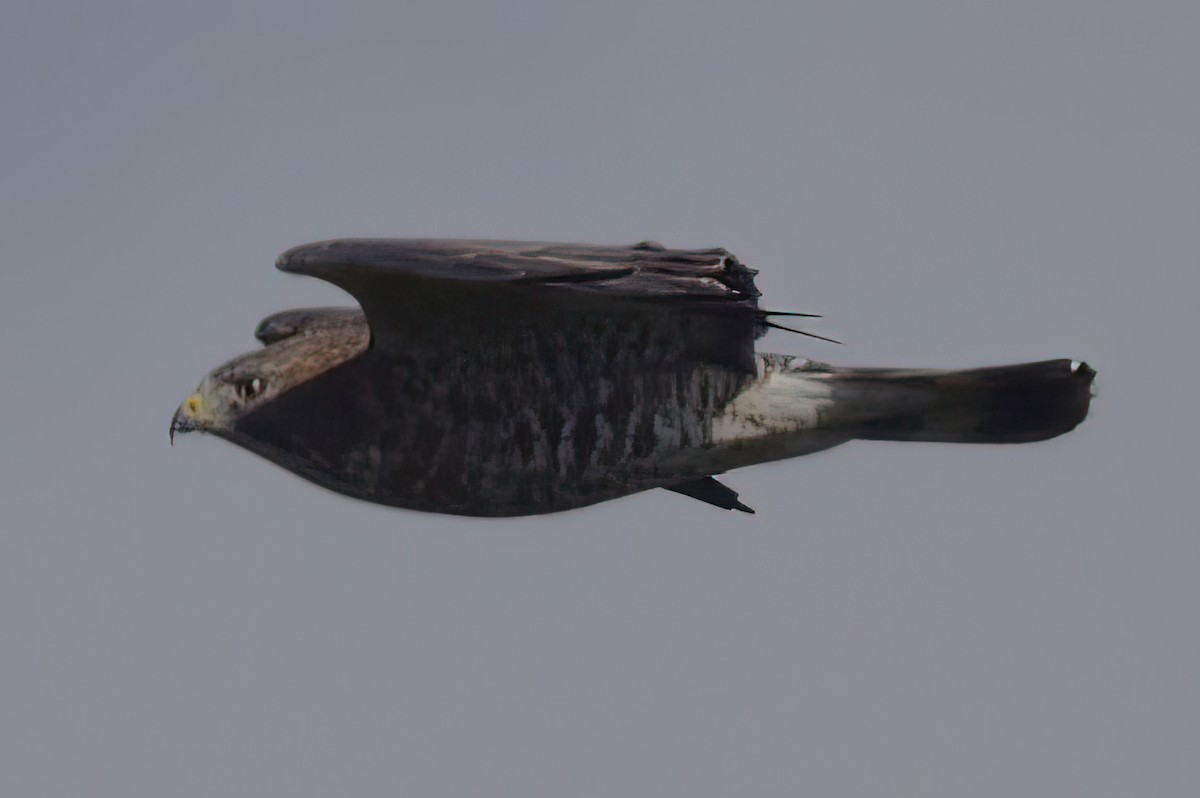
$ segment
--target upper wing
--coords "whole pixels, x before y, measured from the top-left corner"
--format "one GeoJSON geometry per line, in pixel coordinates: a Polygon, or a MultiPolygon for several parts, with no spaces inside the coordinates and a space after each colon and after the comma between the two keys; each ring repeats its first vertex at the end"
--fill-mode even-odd
{"type": "Polygon", "coordinates": [[[321,277],[354,293],[353,288],[384,277],[390,280],[423,279],[453,282],[477,282],[570,287],[614,296],[663,299],[700,299],[748,303],[754,308],[759,294],[752,280],[757,271],[747,268],[725,249],[673,250],[652,242],[623,246],[482,240],[426,239],[337,239],[298,246],[283,253],[276,264],[283,271],[321,277]]]}
{"type": "Polygon", "coordinates": [[[370,324],[373,348],[397,355],[428,344],[435,335],[444,341],[449,335],[461,349],[471,350],[473,341],[492,350],[508,341],[542,338],[568,327],[580,328],[590,324],[626,325],[647,323],[651,333],[673,335],[682,346],[675,356],[752,368],[753,339],[763,330],[752,271],[724,249],[673,250],[648,242],[625,246],[474,240],[394,239],[340,239],[298,246],[281,255],[276,266],[286,272],[316,276],[343,288],[358,300],[370,324]]]}

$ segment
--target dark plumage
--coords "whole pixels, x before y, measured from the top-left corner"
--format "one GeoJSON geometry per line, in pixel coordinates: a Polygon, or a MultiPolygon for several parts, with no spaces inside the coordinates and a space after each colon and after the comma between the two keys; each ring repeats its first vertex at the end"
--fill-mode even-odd
{"type": "Polygon", "coordinates": [[[328,488],[369,501],[427,511],[489,516],[552,513],[662,486],[724,508],[748,511],[734,492],[710,478],[729,469],[825,449],[854,438],[966,442],[1025,442],[1053,437],[1074,428],[1087,414],[1093,370],[1068,360],[964,371],[839,369],[799,359],[755,353],[754,343],[770,323],[758,304],[753,272],[724,249],[670,250],[649,242],[627,247],[512,242],[366,239],[323,242],[290,249],[276,264],[284,271],[321,277],[349,291],[363,308],[291,310],[266,318],[255,332],[266,347],[231,361],[210,373],[172,419],[171,432],[200,429],[222,436],[328,488]]]}

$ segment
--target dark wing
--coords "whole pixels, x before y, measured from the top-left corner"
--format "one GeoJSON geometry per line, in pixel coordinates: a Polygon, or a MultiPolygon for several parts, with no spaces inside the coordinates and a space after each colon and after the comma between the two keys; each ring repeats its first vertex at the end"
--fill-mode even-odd
{"type": "Polygon", "coordinates": [[[353,327],[366,326],[367,322],[361,309],[357,307],[324,307],[322,308],[307,308],[288,310],[275,313],[263,319],[256,327],[254,335],[263,345],[269,345],[298,334],[353,327]]]}
{"type": "Polygon", "coordinates": [[[460,239],[338,239],[297,246],[281,255],[276,264],[280,270],[320,277],[353,292],[352,288],[383,277],[391,280],[424,278],[439,281],[555,285],[617,296],[660,299],[726,301],[755,303],[759,293],[752,282],[755,271],[747,268],[725,249],[673,250],[652,242],[624,246],[460,239]]]}
{"type": "MultiPolygon", "coordinates": [[[[590,324],[626,325],[644,323],[649,337],[667,335],[677,344],[671,357],[719,363],[744,370],[753,368],[753,339],[764,330],[753,279],[755,273],[724,249],[672,250],[650,242],[620,246],[476,240],[390,239],[342,239],[304,245],[285,252],[276,263],[282,271],[319,277],[347,290],[361,305],[371,327],[373,349],[398,356],[428,343],[431,336],[450,337],[467,353],[475,340],[491,351],[509,341],[541,339],[567,327],[581,329],[590,324]]],[[[647,338],[646,345],[663,353],[666,347],[647,338]]]]}

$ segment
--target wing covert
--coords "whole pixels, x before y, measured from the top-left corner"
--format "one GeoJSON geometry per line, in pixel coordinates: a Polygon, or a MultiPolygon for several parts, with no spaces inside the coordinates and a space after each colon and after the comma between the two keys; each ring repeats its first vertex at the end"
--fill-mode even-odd
{"type": "Polygon", "coordinates": [[[298,334],[305,334],[326,330],[365,326],[367,322],[361,309],[357,307],[322,307],[294,309],[278,312],[264,318],[256,327],[254,335],[263,345],[269,345],[298,334]]]}

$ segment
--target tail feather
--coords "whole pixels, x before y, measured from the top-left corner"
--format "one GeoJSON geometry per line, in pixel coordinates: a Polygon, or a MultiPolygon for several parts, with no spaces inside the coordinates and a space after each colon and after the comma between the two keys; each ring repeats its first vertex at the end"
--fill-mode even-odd
{"type": "Polygon", "coordinates": [[[1006,366],[952,371],[873,369],[835,369],[831,379],[835,406],[845,412],[843,418],[857,438],[874,440],[983,443],[1021,443],[1048,439],[1068,432],[1084,420],[1088,412],[1096,372],[1083,362],[1062,359],[1006,366]]]}

